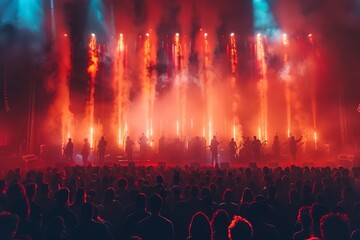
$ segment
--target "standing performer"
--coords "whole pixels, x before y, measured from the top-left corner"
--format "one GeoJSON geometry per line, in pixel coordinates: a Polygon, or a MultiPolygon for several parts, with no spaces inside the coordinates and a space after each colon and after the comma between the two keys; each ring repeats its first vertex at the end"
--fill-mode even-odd
{"type": "Polygon", "coordinates": [[[132,139],[128,136],[127,135],[125,147],[126,156],[128,160],[128,161],[132,161],[133,159],[132,154],[133,156],[133,148],[134,142],[135,141],[131,140],[132,139]]]}
{"type": "Polygon", "coordinates": [[[238,147],[237,148],[237,144],[234,139],[235,138],[231,138],[231,141],[229,143],[229,152],[231,159],[231,160],[235,160],[236,156],[236,152],[238,147]]]}
{"type": "Polygon", "coordinates": [[[67,143],[65,148],[64,149],[64,154],[66,158],[66,160],[67,160],[72,162],[73,160],[73,148],[74,146],[71,138],[68,138],[68,143],[67,143]]]}
{"type": "Polygon", "coordinates": [[[260,161],[261,156],[261,152],[262,144],[260,140],[255,136],[253,138],[252,145],[254,156],[254,158],[256,161],[260,161]]]}
{"type": "Polygon", "coordinates": [[[274,137],[273,143],[272,144],[272,148],[274,156],[275,159],[278,160],[280,159],[280,145],[279,136],[276,134],[274,137]]]}
{"type": "Polygon", "coordinates": [[[298,143],[302,140],[302,136],[298,139],[296,140],[294,136],[291,136],[289,142],[289,147],[290,153],[293,159],[293,161],[296,161],[296,157],[297,153],[298,143]]]}
{"type": "Polygon", "coordinates": [[[84,142],[83,148],[81,152],[82,155],[83,165],[86,166],[88,161],[88,158],[90,154],[90,144],[87,137],[86,139],[85,137],[84,142]]]}
{"type": "Polygon", "coordinates": [[[213,139],[211,140],[210,149],[212,155],[211,160],[211,162],[214,167],[218,167],[218,146],[220,143],[216,138],[216,136],[213,136],[213,139]]]}
{"type": "Polygon", "coordinates": [[[147,152],[148,139],[144,133],[143,132],[141,136],[138,141],[138,142],[140,145],[140,159],[143,160],[146,158],[147,152]]]}
{"type": "Polygon", "coordinates": [[[107,144],[107,142],[104,138],[103,136],[102,136],[98,144],[98,149],[99,161],[99,165],[103,165],[105,158],[105,152],[107,144]]]}

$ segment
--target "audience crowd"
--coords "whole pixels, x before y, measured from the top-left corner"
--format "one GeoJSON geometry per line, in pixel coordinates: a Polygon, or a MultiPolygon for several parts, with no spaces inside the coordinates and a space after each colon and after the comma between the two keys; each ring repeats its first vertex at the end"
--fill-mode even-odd
{"type": "Polygon", "coordinates": [[[114,165],[101,167],[95,166],[77,166],[61,168],[34,169],[24,173],[17,169],[1,175],[0,184],[0,239],[31,239],[35,240],[88,239],[98,239],[187,240],[302,240],[309,239],[332,240],[351,240],[360,239],[360,168],[326,168],[292,166],[284,168],[236,168],[224,169],[203,167],[199,168],[183,167],[125,166],[114,165]]]}

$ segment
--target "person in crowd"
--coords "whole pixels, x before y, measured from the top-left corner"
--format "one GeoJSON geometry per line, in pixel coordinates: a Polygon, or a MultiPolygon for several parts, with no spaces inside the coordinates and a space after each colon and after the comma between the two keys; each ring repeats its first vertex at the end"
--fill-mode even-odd
{"type": "Polygon", "coordinates": [[[348,221],[348,217],[344,214],[339,214],[329,213],[321,218],[320,222],[321,236],[323,240],[344,240],[349,239],[350,235],[349,236],[348,221]]]}
{"type": "Polygon", "coordinates": [[[81,213],[83,221],[70,235],[69,239],[72,240],[96,240],[100,239],[107,240],[114,240],[114,238],[107,227],[104,223],[93,220],[94,208],[93,204],[91,203],[83,203],[81,206],[81,213]]]}
{"type": "Polygon", "coordinates": [[[67,236],[66,235],[64,221],[61,216],[55,216],[49,220],[46,225],[44,231],[44,240],[65,240],[67,236]]]}
{"type": "Polygon", "coordinates": [[[56,216],[60,216],[64,220],[64,224],[66,228],[66,232],[69,233],[78,225],[78,220],[75,213],[70,210],[69,209],[69,189],[65,187],[59,190],[59,191],[55,193],[55,197],[56,203],[55,207],[48,212],[45,216],[45,223],[47,223],[51,219],[56,216]]]}
{"type": "Polygon", "coordinates": [[[189,228],[189,236],[186,240],[211,240],[211,228],[210,223],[208,218],[204,213],[200,212],[199,212],[195,214],[194,214],[191,220],[191,222],[189,228]]]}
{"type": "Polygon", "coordinates": [[[127,237],[136,236],[139,225],[140,222],[151,215],[151,213],[146,210],[146,198],[145,194],[141,193],[139,193],[136,198],[136,207],[135,212],[127,216],[123,227],[124,237],[127,237]]]}
{"type": "Polygon", "coordinates": [[[214,214],[211,222],[212,234],[212,240],[229,240],[228,233],[228,228],[230,224],[230,219],[228,213],[224,210],[217,210],[214,214]]]}
{"type": "Polygon", "coordinates": [[[42,219],[40,207],[36,202],[35,204],[35,196],[37,189],[37,185],[34,183],[29,183],[26,187],[26,192],[27,198],[29,202],[30,210],[30,216],[31,220],[33,223],[37,223],[40,226],[42,219]]]}
{"type": "Polygon", "coordinates": [[[303,206],[299,211],[297,219],[298,222],[301,226],[301,230],[297,231],[293,236],[293,240],[304,240],[310,238],[312,235],[311,227],[312,225],[312,221],[310,213],[310,207],[306,206],[303,206]]]}
{"type": "Polygon", "coordinates": [[[230,219],[237,213],[238,209],[238,205],[232,201],[233,199],[233,193],[231,189],[226,189],[223,194],[223,202],[219,204],[219,208],[225,210],[229,215],[230,219]]]}
{"type": "Polygon", "coordinates": [[[160,211],[163,200],[159,194],[152,194],[149,201],[151,215],[147,217],[139,223],[139,236],[144,240],[171,240],[174,236],[174,230],[172,222],[160,215],[160,211]]]}
{"type": "Polygon", "coordinates": [[[19,218],[16,214],[9,212],[0,212],[0,239],[5,240],[13,240],[17,232],[19,222],[19,218]]]}
{"type": "MultiPolygon", "coordinates": [[[[228,235],[230,240],[251,240],[252,238],[253,232],[253,228],[250,222],[246,219],[240,216],[234,216],[234,217],[229,226],[228,231],[228,235]]],[[[266,238],[264,239],[268,239],[270,238],[266,238]]]]}

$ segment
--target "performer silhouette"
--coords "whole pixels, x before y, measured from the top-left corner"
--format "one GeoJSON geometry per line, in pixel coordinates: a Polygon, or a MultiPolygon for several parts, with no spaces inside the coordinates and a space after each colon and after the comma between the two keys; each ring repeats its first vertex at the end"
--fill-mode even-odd
{"type": "Polygon", "coordinates": [[[134,141],[128,136],[127,135],[125,146],[126,158],[129,160],[127,161],[132,161],[133,159],[133,149],[134,141]]]}
{"type": "Polygon", "coordinates": [[[103,165],[105,158],[105,152],[107,144],[107,141],[103,138],[105,137],[101,137],[101,138],[98,144],[98,149],[99,161],[99,165],[103,165]]]}
{"type": "Polygon", "coordinates": [[[276,134],[274,137],[272,145],[272,148],[274,156],[275,159],[278,160],[280,159],[280,145],[279,136],[276,134]]]}
{"type": "Polygon", "coordinates": [[[140,159],[143,160],[146,158],[147,153],[148,139],[144,133],[142,133],[141,137],[140,137],[138,142],[140,145],[140,159]]]}
{"type": "Polygon", "coordinates": [[[231,160],[235,160],[236,156],[236,152],[238,147],[237,148],[237,144],[234,139],[235,138],[231,138],[231,141],[229,143],[229,152],[231,160]]]}
{"type": "Polygon", "coordinates": [[[86,139],[85,137],[83,147],[81,153],[84,167],[85,166],[86,166],[88,162],[88,158],[90,154],[90,144],[87,137],[86,139]]]}
{"type": "Polygon", "coordinates": [[[66,160],[67,160],[72,162],[73,160],[73,150],[74,146],[71,138],[68,138],[68,143],[67,143],[65,148],[64,150],[64,154],[66,158],[66,160]]]}
{"type": "Polygon", "coordinates": [[[212,155],[211,160],[211,162],[213,166],[218,167],[218,146],[220,143],[216,138],[216,136],[213,136],[213,139],[211,140],[210,149],[212,155]]]}
{"type": "Polygon", "coordinates": [[[296,140],[294,136],[291,136],[289,142],[289,147],[290,153],[292,157],[293,161],[296,161],[297,154],[298,144],[302,139],[302,135],[299,139],[296,140]]]}
{"type": "Polygon", "coordinates": [[[262,144],[260,140],[255,136],[253,136],[252,146],[254,155],[254,158],[256,161],[260,161],[261,155],[261,150],[262,144]]]}

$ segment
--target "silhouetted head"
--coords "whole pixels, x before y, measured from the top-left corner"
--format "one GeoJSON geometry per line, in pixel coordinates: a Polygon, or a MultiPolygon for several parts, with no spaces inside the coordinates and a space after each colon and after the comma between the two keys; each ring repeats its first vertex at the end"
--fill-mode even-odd
{"type": "Polygon", "coordinates": [[[154,194],[150,197],[149,201],[151,213],[156,214],[158,214],[160,211],[162,204],[163,199],[161,197],[159,194],[154,194]]]}
{"type": "Polygon", "coordinates": [[[119,189],[123,189],[122,190],[127,188],[128,183],[127,179],[123,178],[122,178],[118,181],[118,185],[119,189]]]}
{"type": "Polygon", "coordinates": [[[35,183],[31,183],[27,185],[26,188],[26,194],[28,198],[29,199],[34,200],[35,192],[36,194],[37,185],[35,183]]]}
{"type": "Polygon", "coordinates": [[[201,212],[197,212],[197,213],[193,215],[189,228],[189,237],[191,237],[191,239],[198,240],[198,239],[205,240],[210,240],[211,238],[211,231],[210,224],[208,218],[205,214],[201,212]]]}
{"type": "Polygon", "coordinates": [[[307,206],[303,206],[305,207],[300,208],[298,212],[297,221],[301,223],[302,227],[305,229],[309,229],[311,227],[312,223],[312,221],[310,213],[310,208],[307,206]]]}
{"type": "Polygon", "coordinates": [[[241,201],[242,202],[250,203],[254,201],[254,195],[251,189],[247,187],[246,187],[243,192],[242,196],[241,201]]]}
{"type": "Polygon", "coordinates": [[[145,210],[146,204],[146,198],[145,194],[141,193],[139,193],[136,198],[135,204],[136,202],[136,208],[139,210],[145,210]]]}
{"type": "Polygon", "coordinates": [[[228,229],[230,222],[229,216],[225,210],[218,210],[214,213],[211,224],[213,233],[213,235],[222,236],[227,236],[228,234],[228,229]]]}
{"type": "Polygon", "coordinates": [[[156,182],[159,184],[163,184],[164,180],[162,176],[160,175],[159,174],[156,178],[156,182]]]}
{"type": "Polygon", "coordinates": [[[83,218],[83,219],[88,221],[92,219],[94,213],[94,209],[93,209],[94,207],[92,203],[83,203],[81,206],[81,214],[83,218]]]}
{"type": "Polygon", "coordinates": [[[228,237],[232,240],[250,240],[252,237],[253,231],[252,224],[246,219],[240,216],[234,216],[233,220],[232,220],[228,229],[228,237]]]}
{"type": "Polygon", "coordinates": [[[67,188],[63,188],[61,189],[55,194],[55,198],[60,206],[66,206],[68,204],[69,198],[69,189],[67,188]]]}
{"type": "Polygon", "coordinates": [[[226,189],[223,194],[223,200],[226,202],[231,202],[231,201],[233,198],[233,193],[230,189],[226,189]]]}
{"type": "Polygon", "coordinates": [[[68,141],[71,142],[72,142],[72,138],[68,138],[68,141]]]}
{"type": "Polygon", "coordinates": [[[199,190],[198,186],[192,186],[191,189],[191,195],[193,198],[197,198],[199,194],[199,190]]]}
{"type": "Polygon", "coordinates": [[[275,186],[272,185],[268,187],[268,195],[269,199],[275,199],[275,197],[277,190],[275,186]]]}
{"type": "Polygon", "coordinates": [[[320,221],[320,225],[321,233],[323,240],[340,240],[349,239],[349,235],[348,220],[347,216],[342,214],[335,214],[331,213],[322,217],[320,221]]]}
{"type": "Polygon", "coordinates": [[[115,192],[114,188],[110,187],[108,188],[107,188],[104,194],[104,203],[108,203],[112,202],[115,198],[116,195],[115,192]]]}

